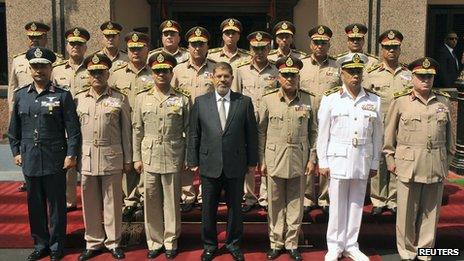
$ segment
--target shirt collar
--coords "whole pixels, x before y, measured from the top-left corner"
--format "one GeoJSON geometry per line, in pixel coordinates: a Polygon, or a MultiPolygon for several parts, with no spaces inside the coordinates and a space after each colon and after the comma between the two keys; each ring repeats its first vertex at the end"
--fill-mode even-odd
{"type": "Polygon", "coordinates": [[[215,92],[216,101],[220,101],[221,98],[224,98],[225,100],[230,102],[230,100],[231,90],[229,89],[228,93],[223,97],[220,95],[219,94],[216,89],[215,92]]]}
{"type": "Polygon", "coordinates": [[[340,95],[341,97],[345,96],[349,97],[354,100],[358,100],[365,96],[369,96],[369,95],[361,86],[359,94],[358,93],[357,97],[352,97],[350,93],[347,90],[347,88],[345,84],[343,84],[342,87],[343,88],[339,91],[341,92],[340,95]]]}
{"type": "Polygon", "coordinates": [[[315,54],[311,54],[310,59],[311,57],[311,63],[314,65],[324,65],[328,63],[328,60],[329,56],[327,55],[325,59],[324,59],[320,64],[317,60],[314,55],[315,54]]]}
{"type": "Polygon", "coordinates": [[[445,43],[444,45],[445,45],[450,52],[451,53],[452,53],[454,49],[449,46],[445,43]]]}
{"type": "MultiPolygon", "coordinates": [[[[50,81],[46,86],[44,90],[45,91],[53,92],[54,94],[55,90],[55,85],[50,81]]],[[[29,93],[33,91],[36,91],[37,92],[35,85],[35,84],[33,81],[28,88],[27,92],[29,93]]]]}

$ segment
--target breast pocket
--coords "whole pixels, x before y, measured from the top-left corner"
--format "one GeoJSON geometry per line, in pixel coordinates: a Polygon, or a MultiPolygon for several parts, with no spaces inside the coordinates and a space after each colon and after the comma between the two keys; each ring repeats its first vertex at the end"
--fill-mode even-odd
{"type": "Polygon", "coordinates": [[[370,135],[373,129],[374,124],[378,117],[377,113],[369,111],[365,111],[367,112],[363,112],[363,127],[364,137],[370,135]]]}
{"type": "Polygon", "coordinates": [[[347,109],[343,108],[337,108],[332,111],[331,116],[334,128],[335,129],[340,130],[344,130],[349,127],[349,112],[347,109]]]}
{"type": "Polygon", "coordinates": [[[106,125],[117,124],[119,123],[120,113],[121,108],[119,107],[107,107],[104,111],[103,116],[103,120],[106,125]]]}
{"type": "Polygon", "coordinates": [[[270,112],[269,113],[269,126],[274,129],[281,129],[283,125],[283,114],[280,112],[276,111],[272,111],[270,112]]]}
{"type": "Polygon", "coordinates": [[[419,115],[401,115],[400,122],[400,127],[401,127],[408,131],[415,131],[420,128],[421,120],[421,116],[419,115]]]}
{"type": "Polygon", "coordinates": [[[123,168],[123,154],[122,147],[120,146],[113,146],[115,147],[110,147],[102,148],[101,151],[104,157],[102,163],[103,172],[104,171],[111,171],[122,170],[123,168]]]}
{"type": "Polygon", "coordinates": [[[89,111],[88,107],[80,106],[79,105],[76,111],[78,115],[80,122],[81,126],[83,126],[88,125],[90,117],[89,112],[89,111]]]}

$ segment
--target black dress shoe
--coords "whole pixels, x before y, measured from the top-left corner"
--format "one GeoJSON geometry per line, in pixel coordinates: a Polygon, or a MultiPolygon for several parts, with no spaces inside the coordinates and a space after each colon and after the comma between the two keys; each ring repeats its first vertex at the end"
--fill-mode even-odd
{"type": "Polygon", "coordinates": [[[124,208],[122,215],[122,221],[125,222],[132,222],[134,219],[134,214],[137,209],[135,206],[128,206],[124,208]]]}
{"type": "Polygon", "coordinates": [[[173,259],[177,256],[178,252],[176,249],[172,249],[174,250],[166,250],[165,255],[167,259],[173,259]]]}
{"type": "Polygon", "coordinates": [[[79,255],[78,260],[81,261],[87,260],[91,258],[100,254],[101,254],[101,250],[91,249],[86,249],[79,255]]]}
{"type": "Polygon", "coordinates": [[[49,250],[47,249],[43,249],[41,250],[34,250],[27,258],[28,261],[33,261],[38,260],[44,257],[48,256],[49,252],[49,250]]]}
{"type": "Polygon", "coordinates": [[[329,206],[322,206],[322,209],[321,207],[323,214],[328,215],[329,215],[329,206]]]}
{"type": "Polygon", "coordinates": [[[63,251],[51,251],[50,254],[50,261],[56,261],[61,260],[64,256],[63,251]]]}
{"type": "Polygon", "coordinates": [[[148,251],[147,258],[149,259],[153,259],[160,255],[162,251],[162,248],[158,248],[160,249],[150,250],[148,251]]]}
{"type": "Polygon", "coordinates": [[[235,261],[243,261],[244,259],[244,255],[242,251],[238,248],[237,249],[229,250],[230,253],[235,261]]]}
{"type": "Polygon", "coordinates": [[[116,259],[124,259],[125,257],[124,251],[120,248],[115,248],[110,250],[111,253],[113,258],[116,259]]]}
{"type": "Polygon", "coordinates": [[[193,206],[193,203],[181,203],[180,210],[181,208],[181,212],[185,213],[190,212],[193,208],[194,204],[193,206]]]}
{"type": "Polygon", "coordinates": [[[281,254],[281,249],[270,249],[266,254],[267,259],[269,260],[273,260],[280,256],[281,254]]]}
{"type": "Polygon", "coordinates": [[[214,257],[215,251],[213,250],[207,250],[205,249],[202,254],[201,256],[201,260],[204,261],[212,261],[214,257]]]}
{"type": "Polygon", "coordinates": [[[383,211],[383,207],[374,207],[371,212],[372,217],[373,216],[376,216],[381,215],[383,211]]]}
{"type": "Polygon", "coordinates": [[[143,207],[142,209],[138,208],[140,209],[137,209],[133,215],[133,221],[138,222],[144,222],[144,211],[143,207]]]}
{"type": "Polygon", "coordinates": [[[27,190],[26,183],[24,182],[18,187],[18,191],[21,192],[25,192],[27,190]]]}
{"type": "Polygon", "coordinates": [[[293,260],[299,261],[303,260],[302,256],[301,255],[297,249],[291,249],[293,250],[288,250],[288,253],[293,260]]]}
{"type": "Polygon", "coordinates": [[[241,209],[242,214],[243,213],[246,213],[250,211],[254,206],[255,205],[244,204],[241,209]]]}

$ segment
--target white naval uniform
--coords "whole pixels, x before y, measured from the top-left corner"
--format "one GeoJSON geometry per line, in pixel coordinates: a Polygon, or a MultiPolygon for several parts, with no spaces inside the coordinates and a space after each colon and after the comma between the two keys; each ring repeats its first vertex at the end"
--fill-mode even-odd
{"type": "Polygon", "coordinates": [[[328,250],[341,253],[345,250],[349,251],[359,247],[357,242],[362,216],[362,211],[370,169],[378,169],[382,143],[383,129],[380,110],[381,101],[380,97],[361,88],[357,97],[352,97],[344,85],[339,91],[323,97],[318,111],[319,129],[317,143],[317,152],[320,168],[330,168],[329,194],[331,201],[329,208],[330,213],[327,234],[327,240],[328,250]]]}

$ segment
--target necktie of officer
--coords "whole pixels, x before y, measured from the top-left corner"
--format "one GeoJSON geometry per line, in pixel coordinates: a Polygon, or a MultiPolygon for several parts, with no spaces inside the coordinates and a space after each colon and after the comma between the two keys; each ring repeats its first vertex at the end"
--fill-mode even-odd
{"type": "Polygon", "coordinates": [[[224,130],[226,122],[226,118],[225,105],[225,98],[220,98],[220,105],[219,114],[222,130],[224,130]]]}

